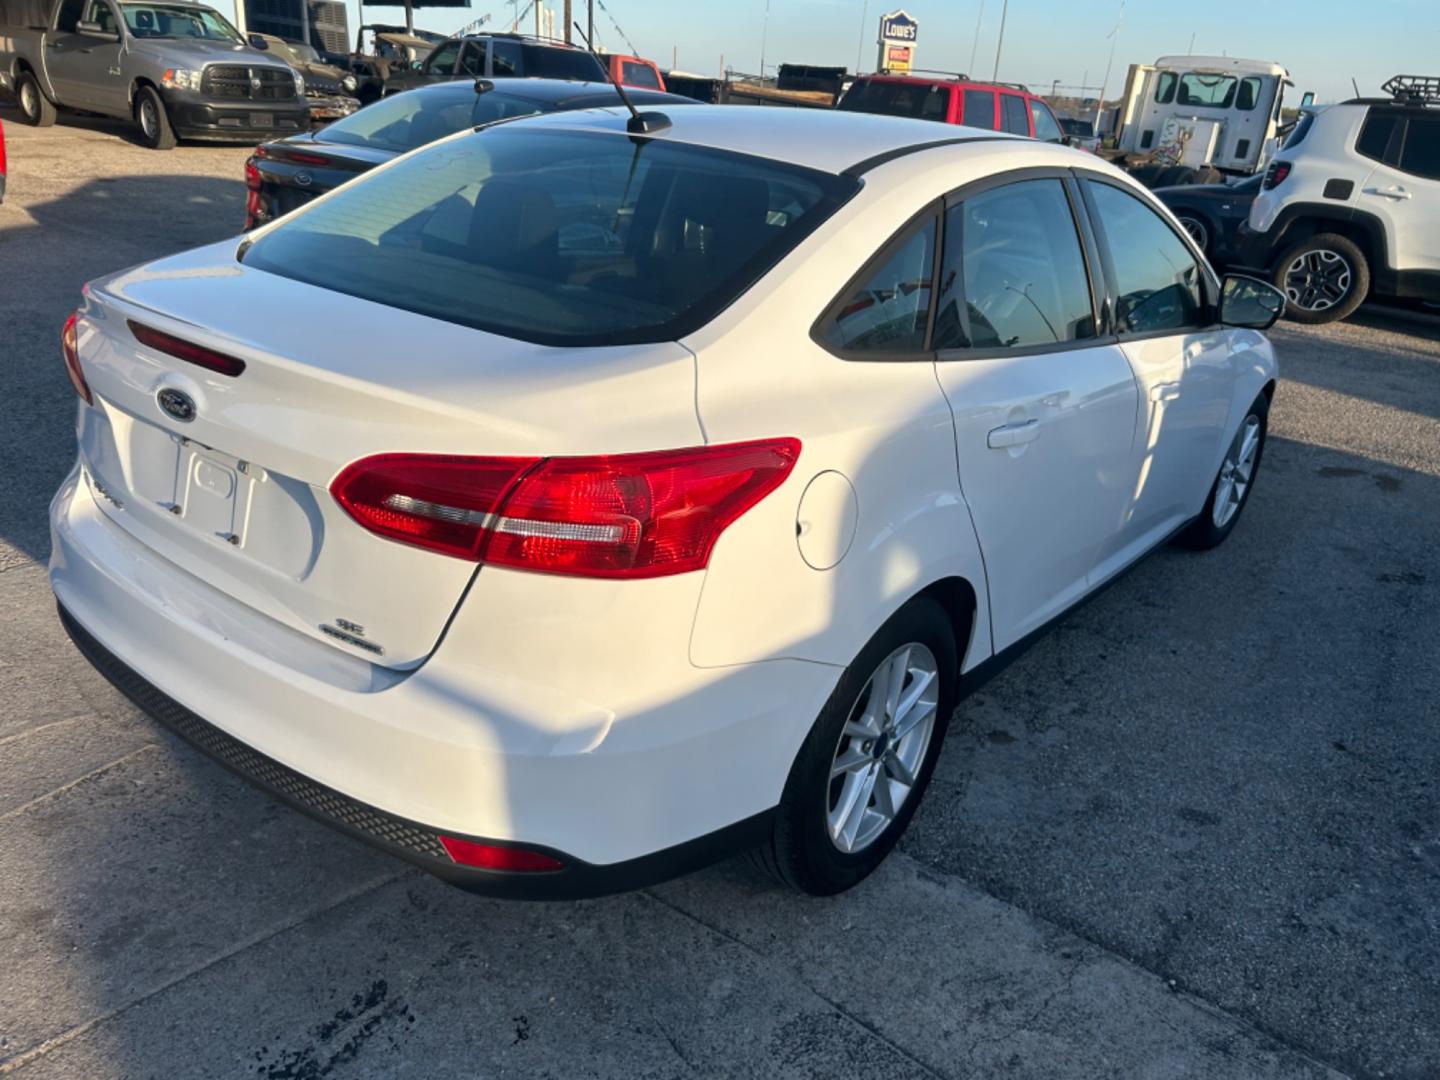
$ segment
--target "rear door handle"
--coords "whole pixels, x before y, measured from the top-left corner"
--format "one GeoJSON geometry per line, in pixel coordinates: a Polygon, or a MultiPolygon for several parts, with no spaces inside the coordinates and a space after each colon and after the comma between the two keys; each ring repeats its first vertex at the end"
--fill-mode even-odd
{"type": "Polygon", "coordinates": [[[1180,397],[1180,384],[1177,382],[1156,384],[1152,387],[1150,393],[1151,400],[1155,402],[1166,402],[1175,400],[1180,397]]]}
{"type": "Polygon", "coordinates": [[[1035,440],[1039,434],[1039,420],[1033,418],[1021,423],[1008,424],[989,431],[987,439],[987,447],[996,449],[1010,447],[1035,440]]]}
{"type": "Polygon", "coordinates": [[[1410,192],[1397,184],[1386,188],[1368,188],[1364,189],[1365,193],[1379,195],[1388,198],[1398,200],[1409,200],[1412,196],[1410,192]]]}

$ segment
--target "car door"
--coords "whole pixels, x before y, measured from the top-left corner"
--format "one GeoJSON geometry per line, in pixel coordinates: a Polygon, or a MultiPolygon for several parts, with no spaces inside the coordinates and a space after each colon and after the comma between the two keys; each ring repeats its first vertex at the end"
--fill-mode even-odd
{"type": "Polygon", "coordinates": [[[85,21],[93,23],[105,32],[116,34],[116,39],[111,41],[90,37],[90,49],[80,49],[80,72],[88,88],[92,106],[99,111],[116,116],[128,116],[130,112],[128,84],[122,69],[122,54],[125,48],[123,25],[113,5],[107,0],[89,0],[86,8],[85,21]]]}
{"type": "Polygon", "coordinates": [[[75,107],[85,107],[90,104],[89,89],[83,78],[86,54],[97,42],[94,38],[78,33],[78,24],[84,19],[87,0],[64,0],[59,8],[53,30],[45,36],[45,74],[59,104],[75,107]]]}
{"type": "Polygon", "coordinates": [[[1130,366],[1115,340],[1100,336],[1098,279],[1092,282],[1095,256],[1073,179],[1058,170],[1027,170],[1021,175],[984,182],[948,198],[933,339],[936,373],[952,411],[960,483],[972,515],[986,565],[995,648],[1004,648],[1042,625],[1083,595],[1096,554],[1112,533],[1125,503],[1136,416],[1136,385],[1130,366]]]}
{"type": "Polygon", "coordinates": [[[456,77],[479,78],[488,76],[486,42],[482,40],[466,41],[461,51],[455,71],[456,77]]]}
{"type": "Polygon", "coordinates": [[[1107,297],[1121,349],[1133,369],[1139,392],[1135,454],[1130,464],[1127,499],[1098,555],[1091,584],[1099,584],[1155,545],[1200,510],[1210,487],[1233,400],[1237,374],[1231,350],[1231,333],[1214,320],[1219,288],[1188,240],[1139,194],[1110,179],[1088,173],[1081,182],[1105,272],[1107,297]]]}
{"type": "MultiPolygon", "coordinates": [[[[1358,205],[1390,222],[1394,246],[1392,257],[1397,271],[1440,271],[1440,117],[1432,110],[1407,111],[1393,119],[1394,130],[1382,159],[1362,185],[1358,205]]],[[[1366,128],[1375,123],[1378,109],[1372,109],[1366,128]]]]}

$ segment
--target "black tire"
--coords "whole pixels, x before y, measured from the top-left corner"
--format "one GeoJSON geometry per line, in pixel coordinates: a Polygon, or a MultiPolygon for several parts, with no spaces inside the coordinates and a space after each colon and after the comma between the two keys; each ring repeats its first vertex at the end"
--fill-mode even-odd
{"type": "Polygon", "coordinates": [[[1131,177],[1148,189],[1152,189],[1159,186],[1159,178],[1165,170],[1165,166],[1146,164],[1130,170],[1131,177]]]}
{"type": "Polygon", "coordinates": [[[770,839],[757,848],[752,857],[757,864],[785,884],[812,895],[830,895],[852,887],[874,870],[902,835],[927,788],[956,700],[958,685],[958,651],[954,627],[944,608],[930,597],[917,597],[904,606],[883,625],[843,674],[801,748],[789,774],[770,839]],[[873,673],[899,649],[914,642],[926,647],[935,660],[939,694],[930,738],[912,785],[890,821],[871,843],[852,853],[843,852],[831,839],[827,818],[829,802],[835,792],[830,772],[848,720],[862,702],[873,673]]]}
{"type": "Polygon", "coordinates": [[[1277,261],[1272,271],[1272,283],[1287,295],[1285,317],[1304,324],[1322,324],[1344,319],[1354,312],[1370,293],[1371,273],[1365,253],[1351,240],[1338,234],[1322,233],[1289,248],[1277,261]],[[1315,283],[1330,275],[1337,275],[1343,262],[1345,278],[1335,277],[1327,288],[1315,283]],[[1343,279],[1343,290],[1336,296],[1329,295],[1340,287],[1343,279]],[[1304,267],[1297,266],[1300,260],[1307,260],[1304,267]]]}
{"type": "Polygon", "coordinates": [[[1222,464],[1200,514],[1179,537],[1181,545],[1194,550],[1209,550],[1221,544],[1235,528],[1248,502],[1259,474],[1268,428],[1269,399],[1262,393],[1252,404],[1226,451],[1226,460],[1222,464]],[[1215,505],[1222,492],[1228,469],[1233,469],[1231,458],[1237,454],[1253,417],[1258,423],[1258,439],[1248,479],[1232,513],[1221,523],[1216,522],[1215,505]]]}
{"type": "Polygon", "coordinates": [[[1208,257],[1215,234],[1210,222],[1203,214],[1188,208],[1178,208],[1173,211],[1177,219],[1196,244],[1200,251],[1208,257]]]}
{"type": "Polygon", "coordinates": [[[1169,187],[1189,185],[1196,183],[1196,170],[1192,167],[1181,165],[1172,165],[1161,170],[1156,182],[1155,187],[1169,187]]]}
{"type": "Polygon", "coordinates": [[[139,137],[142,144],[150,149],[163,150],[173,149],[177,143],[177,138],[171,125],[165,105],[158,92],[151,86],[141,86],[135,95],[133,115],[140,132],[139,137]]]}
{"type": "Polygon", "coordinates": [[[34,74],[27,70],[20,73],[16,82],[16,96],[20,109],[23,122],[33,127],[47,127],[55,124],[57,113],[56,106],[46,96],[34,74]]]}

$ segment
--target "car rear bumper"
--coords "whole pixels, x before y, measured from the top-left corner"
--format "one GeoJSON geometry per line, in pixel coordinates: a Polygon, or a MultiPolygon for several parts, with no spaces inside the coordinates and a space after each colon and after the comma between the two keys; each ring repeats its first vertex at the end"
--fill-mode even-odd
{"type": "MultiPolygon", "coordinates": [[[[635,671],[636,692],[612,705],[576,695],[559,673],[550,686],[514,676],[511,657],[488,656],[460,613],[429,660],[412,672],[396,672],[357,660],[244,607],[151,552],[108,518],[77,466],[52,503],[51,582],[65,622],[83,653],[142,708],[236,770],[313,815],[467,888],[500,895],[573,896],[612,891],[683,872],[756,838],[779,799],[793,756],[838,677],[838,668],[781,659],[734,667],[657,673],[663,692],[644,689],[646,672],[635,671]],[[554,873],[504,874],[456,866],[438,845],[441,834],[550,852],[566,867],[554,873]]],[[[674,636],[674,628],[604,627],[594,646],[613,669],[660,651],[645,640],[650,633],[674,636]]],[[[549,640],[514,640],[515,654],[545,652],[563,665],[573,651],[562,611],[550,613],[555,629],[549,640]]],[[[482,622],[504,621],[494,590],[482,603],[482,622]]],[[[598,658],[575,656],[580,668],[598,658]]],[[[475,606],[477,588],[461,608],[475,606]]]]}
{"type": "Polygon", "coordinates": [[[284,102],[244,101],[233,103],[218,103],[191,92],[170,91],[165,98],[171,126],[179,137],[195,140],[234,141],[263,141],[280,135],[293,134],[309,130],[311,118],[310,104],[303,98],[284,102]]]}

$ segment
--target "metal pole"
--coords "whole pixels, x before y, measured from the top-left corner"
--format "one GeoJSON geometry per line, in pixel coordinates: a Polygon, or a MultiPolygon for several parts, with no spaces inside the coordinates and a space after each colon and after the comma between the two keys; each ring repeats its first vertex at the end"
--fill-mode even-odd
{"type": "Polygon", "coordinates": [[[967,76],[976,71],[976,62],[979,38],[983,19],[984,7],[984,0],[981,0],[977,20],[975,35],[972,44],[972,55],[969,67],[966,73],[967,76]]]}
{"type": "Polygon", "coordinates": [[[535,36],[539,37],[543,36],[543,4],[542,0],[535,0],[534,8],[535,10],[535,36]]]}
{"type": "Polygon", "coordinates": [[[573,19],[572,0],[564,0],[563,6],[564,26],[564,39],[567,44],[572,43],[572,25],[573,19]]]}
{"type": "Polygon", "coordinates": [[[594,4],[595,0],[588,0],[587,4],[588,10],[588,16],[587,39],[593,48],[595,39],[594,20],[594,4]]]}
{"type": "Polygon", "coordinates": [[[865,27],[868,20],[868,0],[864,0],[862,7],[862,17],[860,27],[859,39],[857,45],[857,61],[855,71],[857,75],[861,72],[865,31],[865,27]]]}
{"type": "Polygon", "coordinates": [[[1123,18],[1125,0],[1121,0],[1116,24],[1111,33],[1111,44],[1105,74],[1101,84],[1094,122],[1096,130],[1100,128],[1101,118],[1104,108],[1104,101],[1110,75],[1121,22],[1123,18]]]}
{"type": "Polygon", "coordinates": [[[1187,51],[1187,55],[1194,55],[1194,43],[1196,34],[1192,30],[1192,33],[1187,51]]]}
{"type": "Polygon", "coordinates": [[[410,0],[405,0],[406,28],[406,33],[413,36],[414,30],[414,23],[413,6],[410,0]]]}
{"type": "Polygon", "coordinates": [[[1008,13],[1008,0],[1005,0],[1002,10],[1002,18],[1000,26],[999,37],[997,41],[997,46],[994,70],[992,74],[992,82],[998,80],[998,69],[1000,61],[1004,35],[1006,20],[1008,13]]]}
{"type": "Polygon", "coordinates": [[[765,70],[766,64],[765,60],[766,46],[768,34],[768,20],[770,9],[770,0],[766,0],[764,20],[762,27],[762,42],[760,64],[760,79],[762,84],[765,76],[765,70]]]}

